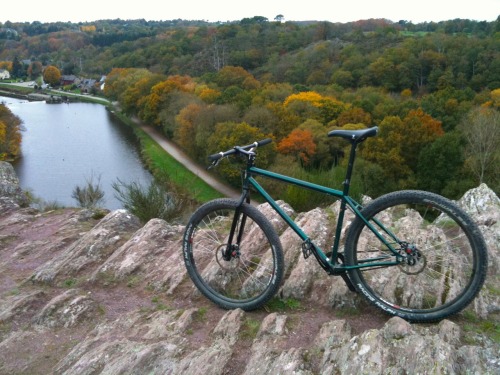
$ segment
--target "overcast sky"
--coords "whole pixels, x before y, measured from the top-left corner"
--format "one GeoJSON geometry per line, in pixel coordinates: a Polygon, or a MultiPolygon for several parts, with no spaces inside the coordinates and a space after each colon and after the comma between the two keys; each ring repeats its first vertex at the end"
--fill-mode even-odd
{"type": "Polygon", "coordinates": [[[341,0],[307,0],[294,2],[290,0],[248,0],[244,1],[224,0],[138,0],[134,1],[120,0],[82,0],[78,1],[58,0],[43,1],[37,0],[19,0],[6,2],[0,12],[0,22],[30,22],[34,21],[47,22],[66,21],[75,22],[89,22],[101,19],[123,19],[170,20],[175,19],[217,21],[235,21],[256,16],[263,16],[272,21],[278,15],[283,15],[285,21],[324,20],[341,23],[372,18],[384,18],[394,21],[404,20],[416,23],[428,21],[441,21],[459,18],[483,21],[494,21],[500,13],[500,0],[477,0],[471,1],[449,0],[341,0]]]}

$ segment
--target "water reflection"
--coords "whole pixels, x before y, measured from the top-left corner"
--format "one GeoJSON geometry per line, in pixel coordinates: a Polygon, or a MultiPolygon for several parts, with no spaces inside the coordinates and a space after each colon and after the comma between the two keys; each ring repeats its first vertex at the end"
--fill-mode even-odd
{"type": "Polygon", "coordinates": [[[43,102],[30,102],[12,98],[0,97],[0,101],[4,102],[11,111],[23,120],[24,127],[22,147],[22,157],[13,164],[23,189],[31,190],[34,195],[48,202],[56,201],[66,206],[76,206],[76,201],[70,196],[76,185],[83,187],[91,176],[100,177],[101,186],[105,193],[105,207],[111,209],[121,208],[121,203],[114,197],[115,193],[111,185],[119,179],[125,182],[137,181],[145,185],[153,179],[141,162],[137,145],[131,129],[123,125],[102,105],[86,103],[50,104],[43,102]]]}

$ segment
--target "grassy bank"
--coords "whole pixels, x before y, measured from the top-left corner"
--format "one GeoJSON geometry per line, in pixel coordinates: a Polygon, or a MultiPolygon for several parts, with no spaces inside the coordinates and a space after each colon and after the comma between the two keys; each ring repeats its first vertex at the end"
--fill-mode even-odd
{"type": "Polygon", "coordinates": [[[217,198],[223,197],[223,195],[209,185],[204,181],[187,169],[156,143],[150,136],[137,126],[131,119],[120,113],[114,113],[118,118],[127,125],[132,127],[141,144],[141,150],[144,161],[154,177],[159,179],[166,178],[182,191],[195,200],[201,203],[217,198]]]}

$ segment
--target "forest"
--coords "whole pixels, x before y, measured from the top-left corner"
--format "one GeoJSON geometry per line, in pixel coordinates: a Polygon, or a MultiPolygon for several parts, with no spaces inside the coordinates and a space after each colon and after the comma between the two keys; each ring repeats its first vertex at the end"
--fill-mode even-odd
{"type": "MultiPolygon", "coordinates": [[[[500,16],[495,22],[456,20],[415,24],[402,20],[394,22],[381,18],[342,24],[325,22],[286,22],[256,16],[229,23],[178,20],[155,22],[140,20],[103,20],[90,23],[0,23],[0,68],[13,70],[12,61],[28,61],[26,68],[15,71],[19,78],[31,79],[35,62],[38,70],[55,66],[65,75],[99,78],[106,75],[106,85],[101,95],[118,102],[124,113],[156,126],[194,159],[206,166],[209,154],[267,137],[273,138],[274,143],[259,150],[258,165],[278,172],[336,187],[342,183],[347,142],[326,137],[327,131],[338,128],[380,127],[379,136],[368,140],[361,147],[352,183],[355,194],[376,197],[394,189],[414,188],[437,192],[455,200],[468,189],[484,182],[499,195],[500,191],[500,16]]],[[[264,182],[276,195],[300,209],[328,202],[327,198],[264,182]]],[[[218,173],[231,184],[239,183],[238,162],[227,162],[218,168],[218,173]]]]}

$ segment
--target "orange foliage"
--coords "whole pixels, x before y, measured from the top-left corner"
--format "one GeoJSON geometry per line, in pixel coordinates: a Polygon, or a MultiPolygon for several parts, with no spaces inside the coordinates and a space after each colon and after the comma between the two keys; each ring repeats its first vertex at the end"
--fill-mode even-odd
{"type": "Polygon", "coordinates": [[[60,84],[61,74],[60,70],[56,67],[51,65],[47,67],[46,67],[43,73],[43,78],[45,82],[53,86],[60,84]]]}
{"type": "Polygon", "coordinates": [[[308,165],[310,161],[311,157],[315,156],[316,150],[316,145],[313,139],[313,134],[308,130],[295,129],[285,138],[278,144],[277,150],[281,153],[286,155],[288,154],[295,155],[304,165],[308,165]]]}
{"type": "Polygon", "coordinates": [[[5,69],[9,71],[10,73],[12,70],[12,61],[0,61],[0,69],[5,69]]]}

